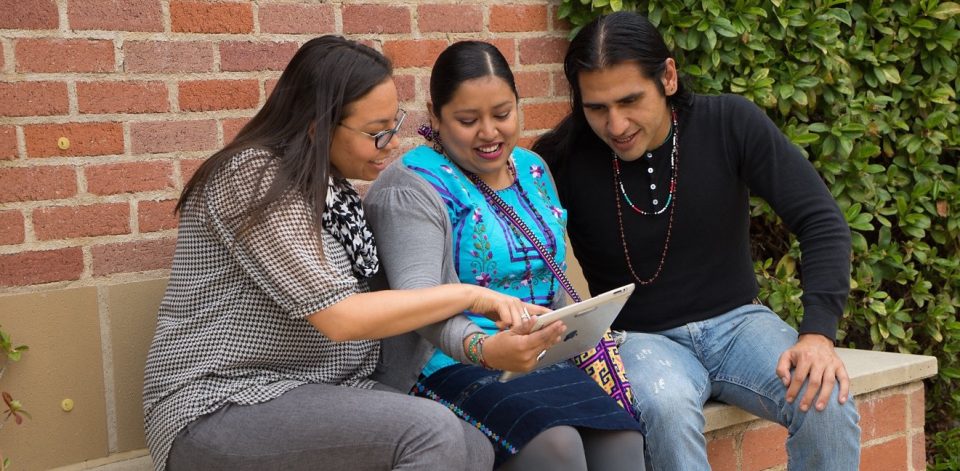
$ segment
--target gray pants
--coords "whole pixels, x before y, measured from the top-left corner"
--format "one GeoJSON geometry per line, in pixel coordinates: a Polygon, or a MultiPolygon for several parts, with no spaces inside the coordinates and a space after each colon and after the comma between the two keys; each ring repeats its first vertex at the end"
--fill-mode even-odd
{"type": "Polygon", "coordinates": [[[294,389],[271,401],[254,405],[228,405],[189,424],[175,439],[168,460],[168,470],[344,470],[491,470],[494,459],[493,446],[477,429],[460,420],[449,410],[436,402],[385,390],[367,390],[322,384],[307,384],[294,389]]]}

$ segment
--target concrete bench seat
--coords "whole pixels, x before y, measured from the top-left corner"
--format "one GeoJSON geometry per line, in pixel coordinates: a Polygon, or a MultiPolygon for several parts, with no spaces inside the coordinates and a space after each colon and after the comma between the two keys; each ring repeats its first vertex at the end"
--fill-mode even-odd
{"type": "MultiPolygon", "coordinates": [[[[925,470],[923,423],[924,403],[922,379],[936,375],[937,363],[935,357],[849,349],[838,349],[852,379],[851,388],[860,410],[863,448],[861,469],[873,471],[882,470],[925,470]]],[[[705,409],[709,456],[714,471],[765,470],[786,470],[785,430],[778,425],[759,418],[736,407],[719,403],[709,403],[705,409]]],[[[56,468],[60,471],[97,470],[102,471],[149,471],[153,467],[145,449],[115,455],[103,459],[56,468]]]]}

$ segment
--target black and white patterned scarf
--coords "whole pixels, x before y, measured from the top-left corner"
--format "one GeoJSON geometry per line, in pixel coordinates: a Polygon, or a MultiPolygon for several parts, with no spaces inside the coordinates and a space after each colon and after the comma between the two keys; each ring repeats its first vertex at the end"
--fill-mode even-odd
{"type": "Polygon", "coordinates": [[[330,177],[325,203],[325,209],[322,215],[322,226],[338,241],[342,244],[351,260],[354,273],[363,277],[372,277],[379,269],[379,262],[374,237],[368,225],[362,208],[360,196],[347,179],[330,177]]]}

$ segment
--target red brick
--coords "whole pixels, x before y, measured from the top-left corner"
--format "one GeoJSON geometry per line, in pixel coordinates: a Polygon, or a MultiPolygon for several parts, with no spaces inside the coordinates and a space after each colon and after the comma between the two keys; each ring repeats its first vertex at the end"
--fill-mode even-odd
{"type": "Polygon", "coordinates": [[[126,41],[122,47],[124,57],[123,68],[125,72],[136,73],[169,73],[192,72],[208,72],[213,70],[214,64],[213,44],[204,42],[153,41],[126,41]]]}
{"type": "MultiPolygon", "coordinates": [[[[421,88],[426,94],[429,98],[430,88],[430,76],[422,76],[417,78],[421,88]]],[[[425,109],[425,105],[423,108],[425,109]]],[[[406,110],[409,112],[410,110],[406,110]]]]}
{"type": "Polygon", "coordinates": [[[6,245],[19,244],[23,242],[25,233],[24,228],[24,218],[22,212],[15,210],[0,211],[0,245],[6,245]]]}
{"type": "Polygon", "coordinates": [[[16,70],[21,73],[32,72],[43,73],[66,72],[90,73],[115,71],[115,60],[114,45],[112,41],[106,40],[71,39],[20,39],[15,41],[16,70]]]}
{"type": "Polygon", "coordinates": [[[0,29],[23,30],[57,29],[59,24],[59,15],[55,0],[0,0],[0,12],[4,12],[0,17],[0,29]]]}
{"type": "Polygon", "coordinates": [[[912,466],[913,471],[922,471],[927,469],[925,447],[926,442],[924,433],[921,430],[920,432],[913,434],[911,438],[911,448],[910,453],[912,466]]]}
{"type": "Polygon", "coordinates": [[[383,44],[383,52],[393,63],[396,68],[417,67],[431,67],[438,56],[447,46],[447,42],[443,40],[430,40],[421,39],[417,40],[408,40],[388,41],[383,44]]]}
{"type": "Polygon", "coordinates": [[[0,128],[0,160],[5,160],[14,159],[18,156],[16,127],[12,126],[2,125],[0,128]]]}
{"type": "Polygon", "coordinates": [[[78,279],[82,273],[84,266],[82,249],[78,247],[70,247],[62,249],[16,253],[12,254],[0,254],[0,286],[23,286],[78,279]]]}
{"type": "Polygon", "coordinates": [[[516,41],[513,39],[492,39],[487,41],[494,45],[501,53],[507,61],[509,65],[514,66],[518,65],[516,50],[516,41]]]}
{"type": "Polygon", "coordinates": [[[516,72],[515,79],[519,94],[521,98],[541,97],[549,95],[550,89],[550,76],[549,72],[516,72]]]}
{"type": "Polygon", "coordinates": [[[124,149],[123,138],[123,129],[121,123],[105,122],[97,123],[79,123],[24,125],[27,157],[82,156],[109,155],[122,154],[124,149]],[[62,137],[69,138],[69,146],[66,150],[58,148],[58,140],[62,137]]]}
{"type": "Polygon", "coordinates": [[[262,33],[315,34],[334,33],[336,29],[334,7],[329,4],[260,4],[259,11],[260,29],[262,33]]]}
{"type": "Polygon", "coordinates": [[[520,62],[525,65],[536,64],[562,64],[569,43],[566,39],[560,38],[529,38],[520,40],[520,62]]]}
{"type": "Polygon", "coordinates": [[[93,270],[93,276],[102,276],[117,273],[126,273],[162,269],[169,269],[172,263],[175,246],[175,238],[166,238],[155,240],[144,240],[92,246],[93,270]]]}
{"type": "Polygon", "coordinates": [[[162,9],[160,0],[71,0],[67,3],[70,28],[74,30],[138,31],[147,32],[163,32],[162,9]]]}
{"type": "Polygon", "coordinates": [[[79,113],[153,113],[169,111],[168,92],[165,83],[156,81],[144,82],[79,82],[76,89],[78,104],[79,113]]]}
{"type": "Polygon", "coordinates": [[[138,223],[140,232],[143,233],[159,231],[176,228],[178,224],[178,219],[174,211],[177,201],[175,198],[170,200],[154,201],[140,201],[138,204],[138,223]]]}
{"type": "Polygon", "coordinates": [[[126,234],[130,232],[129,215],[129,205],[125,203],[106,203],[81,206],[61,206],[41,208],[33,211],[33,224],[35,234],[38,240],[52,240],[111,235],[126,234]]]}
{"type": "Polygon", "coordinates": [[[67,83],[59,82],[1,82],[0,87],[0,116],[46,116],[67,114],[69,110],[67,83]]]}
{"type": "Polygon", "coordinates": [[[269,70],[282,71],[298,49],[299,45],[293,42],[265,42],[243,41],[225,41],[220,43],[221,71],[256,71],[269,70]]]}
{"type": "Polygon", "coordinates": [[[570,85],[566,78],[565,74],[561,71],[553,73],[554,84],[553,91],[554,96],[560,97],[563,96],[570,96],[570,85]]]}
{"type": "Polygon", "coordinates": [[[411,75],[395,75],[393,78],[398,90],[398,98],[400,102],[414,101],[416,98],[416,78],[411,75]]]}
{"type": "Polygon", "coordinates": [[[120,163],[90,166],[85,169],[88,191],[93,194],[100,195],[107,195],[172,189],[174,185],[172,177],[173,166],[170,162],[162,161],[149,161],[145,162],[120,163]]]}
{"type": "Polygon", "coordinates": [[[551,129],[565,117],[570,111],[570,105],[566,102],[551,102],[549,103],[544,103],[526,104],[522,105],[523,117],[523,129],[527,130],[544,129],[551,129]]]}
{"type": "Polygon", "coordinates": [[[536,140],[537,136],[523,136],[518,139],[517,146],[523,148],[527,149],[531,149],[536,140]]]}
{"type": "Polygon", "coordinates": [[[171,26],[172,32],[213,33],[253,33],[252,3],[182,1],[172,0],[169,5],[171,26]]]}
{"type": "Polygon", "coordinates": [[[413,107],[407,110],[407,116],[405,121],[398,134],[398,138],[412,140],[412,144],[418,145],[427,143],[416,131],[419,124],[429,123],[429,117],[428,113],[424,107],[419,109],[413,107]]]}
{"type": "Polygon", "coordinates": [[[489,25],[490,32],[514,32],[543,31],[547,29],[547,5],[495,5],[491,7],[489,25]]]}
{"type": "Polygon", "coordinates": [[[200,166],[207,160],[205,159],[194,159],[190,160],[180,160],[181,172],[181,187],[186,185],[195,173],[200,166]]]}
{"type": "Polygon", "coordinates": [[[907,443],[905,437],[898,437],[896,439],[866,447],[861,450],[861,456],[860,471],[902,471],[908,469],[909,465],[907,454],[907,443]]]}
{"type": "Polygon", "coordinates": [[[179,106],[182,111],[207,111],[233,109],[246,109],[258,107],[259,99],[259,83],[255,80],[202,80],[198,81],[179,82],[179,106]]]}
{"type": "Polygon", "coordinates": [[[217,146],[217,135],[216,122],[212,120],[201,120],[203,121],[143,122],[131,123],[130,127],[132,152],[136,154],[212,150],[217,146]]]}
{"type": "Polygon", "coordinates": [[[278,82],[278,79],[269,79],[264,82],[264,87],[265,97],[269,97],[273,92],[278,82]]]}
{"type": "Polygon", "coordinates": [[[428,4],[418,6],[417,12],[419,32],[446,32],[450,33],[481,32],[483,24],[483,13],[479,5],[449,4],[428,4]]]}
{"type": "Polygon", "coordinates": [[[75,169],[71,167],[55,166],[39,166],[35,167],[16,167],[0,168],[0,203],[32,201],[67,198],[73,196],[77,193],[77,178],[75,169]]]}
{"type": "Polygon", "coordinates": [[[741,447],[743,460],[742,469],[746,471],[763,470],[778,465],[786,463],[787,459],[785,443],[787,436],[786,428],[776,425],[770,424],[757,429],[747,430],[744,434],[741,447]]]}
{"type": "Polygon", "coordinates": [[[342,10],[343,33],[348,34],[373,33],[381,34],[386,33],[411,33],[411,21],[409,8],[405,6],[377,5],[343,5],[342,10]]]}
{"type": "Polygon", "coordinates": [[[708,459],[710,466],[713,471],[739,471],[737,460],[736,440],[732,437],[724,437],[722,438],[712,439],[707,442],[707,449],[708,459]]]}
{"type": "Polygon", "coordinates": [[[861,417],[860,426],[862,431],[861,436],[863,443],[868,441],[904,431],[906,427],[906,396],[902,393],[878,398],[857,404],[861,417]]]}
{"type": "Polygon", "coordinates": [[[573,25],[565,19],[560,19],[557,15],[556,6],[551,6],[551,12],[547,15],[550,20],[550,31],[557,31],[568,32],[573,29],[573,25]]]}
{"type": "Polygon", "coordinates": [[[908,394],[908,399],[910,410],[910,415],[909,428],[914,429],[923,429],[925,422],[925,393],[923,383],[918,383],[921,385],[920,389],[908,394]]]}
{"type": "Polygon", "coordinates": [[[233,119],[223,119],[221,122],[223,129],[223,141],[225,145],[230,143],[236,136],[239,131],[249,122],[249,118],[235,118],[233,119]]]}

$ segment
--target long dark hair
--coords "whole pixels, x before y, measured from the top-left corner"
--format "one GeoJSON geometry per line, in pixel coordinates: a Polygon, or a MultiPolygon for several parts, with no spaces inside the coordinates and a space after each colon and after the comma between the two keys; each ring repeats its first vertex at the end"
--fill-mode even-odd
{"type": "Polygon", "coordinates": [[[180,211],[191,194],[200,192],[213,175],[235,155],[244,149],[257,148],[268,150],[278,159],[277,173],[264,195],[245,213],[242,228],[248,228],[263,217],[272,204],[289,196],[291,191],[299,191],[312,207],[318,222],[324,210],[328,181],[331,171],[330,147],[337,125],[345,118],[348,106],[391,77],[392,69],[389,59],[367,46],[332,34],[312,39],[300,47],[283,72],[278,82],[262,108],[239,132],[231,142],[204,162],[185,186],[175,210],[180,211]]]}
{"type": "MultiPolygon", "coordinates": [[[[555,174],[561,173],[566,155],[579,145],[600,146],[603,142],[591,130],[582,109],[582,95],[579,85],[579,73],[586,71],[594,71],[628,62],[637,64],[643,76],[652,80],[662,95],[666,95],[661,79],[666,69],[665,59],[674,57],[660,34],[647,18],[633,12],[619,12],[599,17],[583,27],[571,41],[564,60],[564,73],[571,88],[571,113],[553,130],[541,136],[533,146],[533,150],[543,156],[555,174]]],[[[679,76],[677,91],[666,99],[669,103],[680,108],[688,106],[692,99],[692,95],[679,76]]]]}
{"type": "Polygon", "coordinates": [[[430,86],[430,92],[433,114],[439,119],[441,108],[451,101],[456,91],[463,82],[473,79],[490,76],[495,76],[504,80],[510,87],[515,97],[519,98],[513,74],[506,60],[500,51],[491,44],[479,41],[459,41],[446,48],[438,57],[431,71],[430,86]]]}

